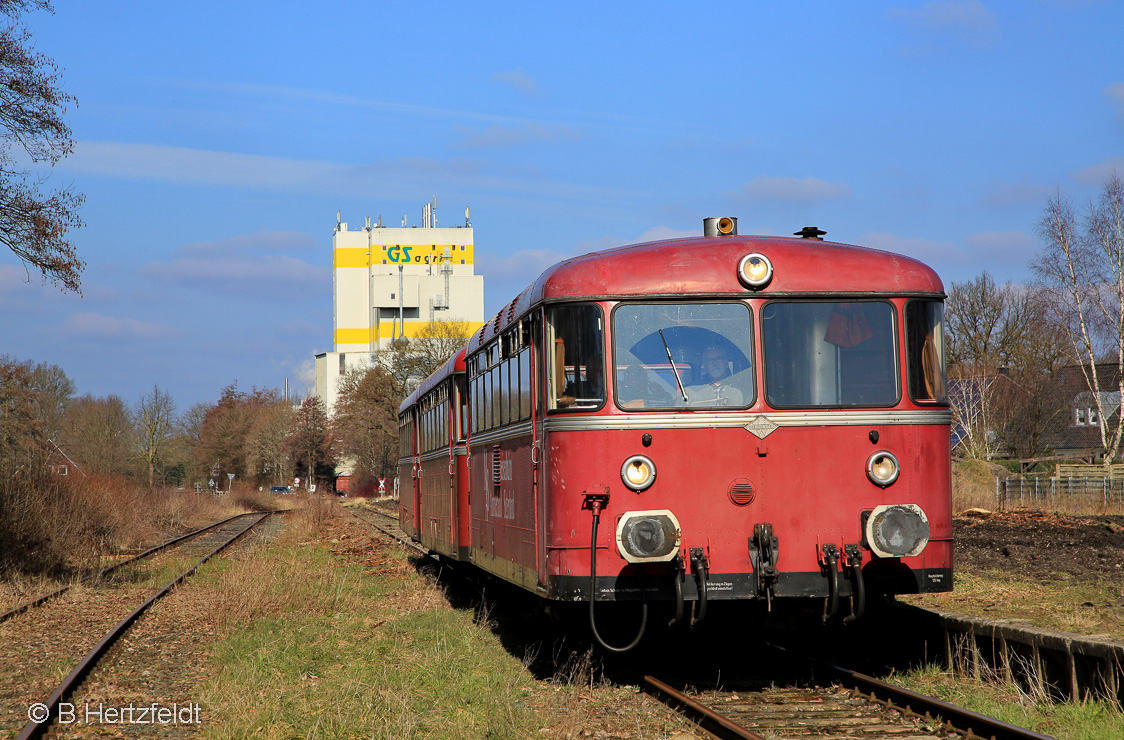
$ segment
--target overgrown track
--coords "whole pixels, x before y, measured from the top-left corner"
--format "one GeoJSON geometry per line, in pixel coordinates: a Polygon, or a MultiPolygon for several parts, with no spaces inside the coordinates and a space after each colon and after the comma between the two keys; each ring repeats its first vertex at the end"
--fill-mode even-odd
{"type": "Polygon", "coordinates": [[[34,607],[39,606],[56,597],[66,592],[74,585],[97,581],[123,567],[134,564],[162,551],[203,534],[217,529],[240,518],[255,516],[250,514],[240,514],[174,538],[134,556],[79,579],[76,583],[67,585],[23,603],[0,615],[0,622],[3,622],[34,607]]]}
{"type": "Polygon", "coordinates": [[[832,664],[815,661],[817,670],[826,670],[842,686],[767,686],[748,691],[698,691],[690,696],[651,676],[643,677],[645,691],[693,719],[714,736],[721,739],[764,740],[762,732],[770,737],[836,739],[897,737],[903,740],[943,740],[954,737],[987,738],[994,740],[1053,740],[1047,736],[982,715],[946,702],[901,688],[864,674],[832,664]]]}
{"type": "Polygon", "coordinates": [[[428,555],[429,551],[412,540],[399,528],[399,517],[375,510],[361,507],[353,507],[348,510],[365,524],[374,528],[394,539],[403,546],[407,546],[424,555],[428,555]]]}
{"type": "Polygon", "coordinates": [[[104,636],[93,649],[82,658],[69,674],[50,695],[46,701],[34,707],[38,716],[45,718],[41,723],[30,719],[18,736],[18,740],[43,737],[58,717],[59,705],[71,695],[83,679],[109,649],[147,609],[195,572],[205,562],[246,535],[259,524],[276,512],[268,512],[251,516],[245,521],[233,521],[247,516],[234,517],[208,529],[220,541],[189,568],[175,578],[125,617],[104,636]]]}

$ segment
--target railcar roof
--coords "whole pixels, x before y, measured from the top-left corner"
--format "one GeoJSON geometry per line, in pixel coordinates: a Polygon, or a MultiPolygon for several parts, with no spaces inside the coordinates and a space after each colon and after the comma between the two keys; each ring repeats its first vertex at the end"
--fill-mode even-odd
{"type": "Polygon", "coordinates": [[[466,370],[466,348],[462,347],[438,370],[433,373],[423,381],[415,391],[400,404],[399,413],[415,403],[422,396],[438,385],[449,376],[458,373],[464,374],[466,370]]]}
{"type": "Polygon", "coordinates": [[[540,302],[639,296],[726,295],[765,298],[773,295],[850,293],[915,294],[944,295],[943,284],[935,271],[914,258],[865,247],[801,238],[738,235],[734,236],[689,238],[643,243],[579,256],[548,268],[539,278],[473,335],[468,348],[471,353],[503,330],[509,323],[540,302]],[[736,268],[743,255],[759,251],[771,260],[775,272],[769,285],[755,292],[744,287],[737,278],[736,268]]]}

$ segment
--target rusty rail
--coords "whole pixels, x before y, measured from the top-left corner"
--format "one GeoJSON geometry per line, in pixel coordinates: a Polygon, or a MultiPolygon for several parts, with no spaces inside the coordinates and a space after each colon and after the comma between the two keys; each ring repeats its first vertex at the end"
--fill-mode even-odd
{"type": "Polygon", "coordinates": [[[96,573],[85,576],[73,584],[66,585],[32,600],[21,604],[0,615],[0,623],[66,592],[73,586],[104,577],[117,569],[136,562],[174,545],[223,525],[241,517],[252,516],[253,512],[233,516],[203,528],[181,535],[149,549],[133,557],[102,569],[96,573]]]}
{"type": "Polygon", "coordinates": [[[703,729],[721,740],[765,740],[764,737],[732,721],[710,708],[694,700],[652,676],[644,675],[643,680],[658,696],[665,703],[676,705],[676,708],[692,716],[703,729]]]}
{"type": "Polygon", "coordinates": [[[75,667],[53,692],[44,704],[46,711],[46,720],[39,722],[29,720],[18,736],[16,740],[30,740],[43,737],[57,717],[59,705],[75,688],[114,642],[121,637],[134,622],[154,603],[168,594],[176,586],[195,573],[200,566],[212,557],[239,540],[275,512],[266,512],[246,528],[215,548],[165,586],[118,623],[75,667]]]}

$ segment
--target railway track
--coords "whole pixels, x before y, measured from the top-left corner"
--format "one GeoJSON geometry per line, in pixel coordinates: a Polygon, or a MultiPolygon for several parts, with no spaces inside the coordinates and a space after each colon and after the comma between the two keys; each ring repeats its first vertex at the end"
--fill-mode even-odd
{"type": "Polygon", "coordinates": [[[840,684],[831,686],[797,687],[765,686],[746,691],[703,691],[689,695],[652,676],[644,676],[642,689],[691,718],[713,736],[722,740],[765,740],[769,738],[815,738],[819,740],[844,740],[893,737],[902,740],[948,740],[952,738],[987,738],[991,740],[1054,740],[1047,736],[982,715],[946,702],[909,691],[864,674],[834,665],[826,665],[840,684]]]}
{"type": "Polygon", "coordinates": [[[136,565],[157,554],[210,532],[217,530],[241,518],[256,516],[252,513],[236,515],[199,529],[180,535],[131,557],[109,566],[76,581],[22,603],[0,614],[0,623],[45,603],[69,591],[73,586],[99,582],[119,570],[136,565]]]}
{"type": "Polygon", "coordinates": [[[349,511],[364,523],[380,531],[387,536],[392,538],[402,545],[410,548],[422,554],[428,555],[429,551],[412,540],[399,528],[399,518],[395,515],[364,507],[350,507],[349,511]]]}
{"type": "MultiPolygon", "coordinates": [[[[266,512],[261,514],[240,515],[187,535],[154,550],[191,540],[186,553],[192,559],[198,557],[195,562],[122,618],[84,655],[48,696],[46,700],[32,703],[27,710],[27,722],[17,737],[21,740],[44,737],[53,724],[60,718],[60,706],[67,700],[110,649],[151,606],[167,595],[179,584],[195,573],[202,564],[245,536],[276,512],[266,512]]],[[[16,609],[26,611],[36,605],[41,605],[58,594],[54,592],[16,609]]],[[[153,555],[152,550],[137,556],[141,558],[153,555]]]]}

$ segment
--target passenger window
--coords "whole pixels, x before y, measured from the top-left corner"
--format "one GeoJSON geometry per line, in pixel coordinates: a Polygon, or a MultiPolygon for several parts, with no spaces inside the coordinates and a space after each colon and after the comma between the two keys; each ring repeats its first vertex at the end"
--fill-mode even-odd
{"type": "Polygon", "coordinates": [[[549,368],[548,377],[549,409],[554,410],[592,410],[602,406],[605,398],[603,343],[603,321],[600,307],[593,305],[553,307],[548,313],[548,346],[552,348],[548,353],[549,368]]]}
{"type": "Polygon", "coordinates": [[[947,397],[943,344],[942,304],[937,301],[912,300],[906,304],[906,320],[909,384],[910,395],[915,402],[947,404],[947,397]]]}

